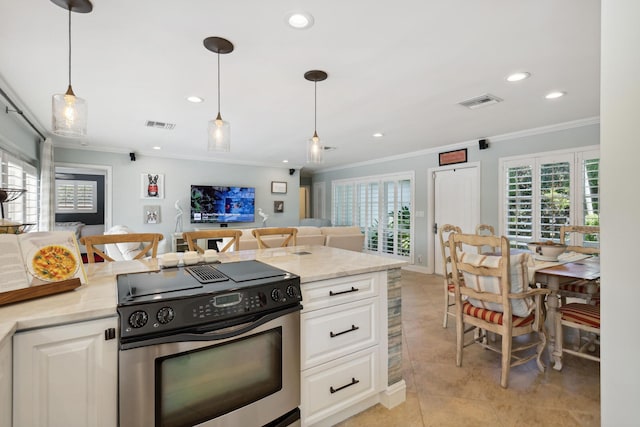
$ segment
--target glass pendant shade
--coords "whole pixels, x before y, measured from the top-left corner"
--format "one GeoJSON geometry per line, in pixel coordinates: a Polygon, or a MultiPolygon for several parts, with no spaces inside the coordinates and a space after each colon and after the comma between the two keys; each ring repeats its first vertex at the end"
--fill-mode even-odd
{"type": "Polygon", "coordinates": [[[314,132],[314,136],[308,140],[307,145],[307,163],[323,163],[323,159],[324,147],[317,134],[317,132],[314,132]]]}
{"type": "Polygon", "coordinates": [[[78,97],[73,93],[71,85],[65,94],[55,94],[52,98],[52,130],[54,134],[66,137],[83,137],[87,135],[87,120],[88,108],[86,100],[78,97]]]}
{"type": "Polygon", "coordinates": [[[223,121],[219,112],[216,118],[208,122],[208,151],[229,152],[230,150],[230,126],[229,122],[223,121]]]}

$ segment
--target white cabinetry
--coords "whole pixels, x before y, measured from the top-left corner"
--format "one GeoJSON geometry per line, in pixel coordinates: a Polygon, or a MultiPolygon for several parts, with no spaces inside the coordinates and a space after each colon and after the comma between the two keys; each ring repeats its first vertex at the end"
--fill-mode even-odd
{"type": "Polygon", "coordinates": [[[387,380],[387,311],[386,272],[382,271],[303,284],[302,289],[304,308],[301,315],[301,407],[303,426],[329,426],[378,402],[380,393],[386,390],[387,380]]]}
{"type": "Polygon", "coordinates": [[[12,423],[12,343],[10,337],[0,342],[0,427],[11,427],[12,423]]]}
{"type": "Polygon", "coordinates": [[[106,331],[117,328],[117,317],[100,319],[16,333],[14,337],[14,418],[14,426],[47,427],[91,427],[95,426],[113,427],[117,426],[117,338],[106,339],[106,331]]]}

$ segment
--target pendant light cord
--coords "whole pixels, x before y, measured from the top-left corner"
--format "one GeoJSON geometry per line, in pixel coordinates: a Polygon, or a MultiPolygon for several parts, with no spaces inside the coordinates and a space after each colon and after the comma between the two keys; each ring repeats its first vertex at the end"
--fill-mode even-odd
{"type": "Polygon", "coordinates": [[[71,86],[71,8],[72,10],[71,4],[69,4],[68,15],[68,32],[69,46],[68,67],[69,71],[68,72],[68,84],[70,88],[71,86]]]}
{"type": "Polygon", "coordinates": [[[317,134],[317,81],[314,81],[314,133],[317,134]]]}
{"type": "Polygon", "coordinates": [[[220,114],[220,52],[218,52],[217,55],[217,76],[218,94],[218,114],[220,114]]]}

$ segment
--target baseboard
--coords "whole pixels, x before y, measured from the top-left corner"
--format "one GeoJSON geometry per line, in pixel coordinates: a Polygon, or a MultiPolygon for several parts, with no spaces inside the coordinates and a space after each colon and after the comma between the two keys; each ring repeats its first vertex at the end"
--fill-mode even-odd
{"type": "Polygon", "coordinates": [[[406,383],[403,379],[387,387],[385,391],[380,394],[380,404],[386,408],[391,409],[398,405],[402,403],[406,400],[406,383]]]}

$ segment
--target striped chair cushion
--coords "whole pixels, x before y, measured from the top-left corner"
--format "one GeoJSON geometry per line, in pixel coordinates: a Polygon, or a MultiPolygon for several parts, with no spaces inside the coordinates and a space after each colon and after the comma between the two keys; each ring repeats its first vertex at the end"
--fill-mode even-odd
{"type": "MultiPolygon", "coordinates": [[[[463,302],[463,313],[492,323],[502,325],[503,323],[503,313],[489,310],[477,307],[468,302],[463,302]]],[[[534,319],[534,312],[525,317],[512,316],[513,324],[514,327],[524,326],[533,323],[534,319]]]]}
{"type": "MultiPolygon", "coordinates": [[[[521,253],[510,256],[510,275],[511,293],[520,293],[527,292],[529,287],[528,270],[529,253],[521,253]]],[[[463,273],[465,286],[480,292],[488,292],[496,294],[501,294],[500,283],[500,278],[496,277],[481,276],[465,272],[463,273]]],[[[501,257],[499,256],[490,256],[465,252],[459,252],[459,257],[460,261],[476,266],[498,267],[501,257]]],[[[511,301],[513,315],[525,318],[531,314],[534,306],[534,302],[532,298],[525,298],[523,299],[516,299],[511,301]]],[[[470,298],[469,302],[477,307],[493,311],[500,312],[504,311],[502,304],[486,302],[470,298]]]]}
{"type": "MultiPolygon", "coordinates": [[[[571,292],[572,293],[589,294],[588,289],[590,282],[588,281],[577,281],[573,282],[565,283],[559,285],[559,291],[571,292]]],[[[599,285],[595,293],[595,294],[599,294],[599,285]]]]}
{"type": "Polygon", "coordinates": [[[563,320],[570,321],[579,324],[593,327],[600,328],[600,305],[595,305],[580,303],[571,303],[558,308],[563,320]]]}

